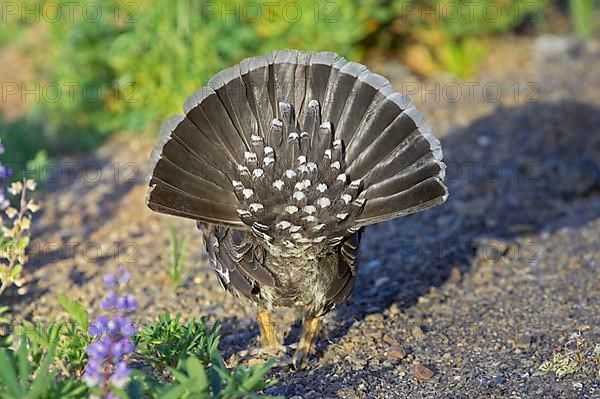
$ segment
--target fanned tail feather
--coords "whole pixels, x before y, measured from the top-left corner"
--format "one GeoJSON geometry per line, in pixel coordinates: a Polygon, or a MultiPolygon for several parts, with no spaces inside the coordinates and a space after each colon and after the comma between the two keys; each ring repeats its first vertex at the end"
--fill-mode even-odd
{"type": "MultiPolygon", "coordinates": [[[[331,52],[309,53],[283,49],[264,56],[247,59],[219,73],[184,103],[185,116],[174,117],[166,123],[153,156],[154,168],[150,181],[149,206],[157,211],[250,231],[270,243],[278,242],[284,248],[292,249],[319,243],[335,245],[361,227],[421,210],[443,202],[447,197],[441,148],[422,115],[405,95],[395,92],[388,80],[370,71],[363,65],[347,61],[331,52]]],[[[348,277],[348,285],[331,295],[344,294],[352,282],[348,277]]]]}

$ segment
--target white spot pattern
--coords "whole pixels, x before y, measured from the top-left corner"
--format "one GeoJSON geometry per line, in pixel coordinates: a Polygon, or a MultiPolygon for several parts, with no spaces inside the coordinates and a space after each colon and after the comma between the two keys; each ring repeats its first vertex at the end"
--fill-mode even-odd
{"type": "Polygon", "coordinates": [[[290,227],[291,225],[291,223],[287,221],[283,220],[279,222],[278,221],[277,226],[281,229],[286,229],[290,227]]]}
{"type": "Polygon", "coordinates": [[[307,205],[303,207],[303,211],[304,213],[311,214],[315,212],[316,211],[316,207],[312,205],[307,205]]]}
{"type": "Polygon", "coordinates": [[[272,183],[273,187],[274,187],[280,191],[281,191],[284,185],[284,182],[281,180],[277,180],[272,183]]]}
{"type": "MultiPolygon", "coordinates": [[[[299,256],[314,243],[333,245],[346,235],[351,227],[353,218],[365,203],[366,199],[361,198],[360,179],[349,182],[350,178],[345,172],[344,142],[335,136],[331,122],[320,122],[317,141],[309,140],[310,136],[296,121],[293,106],[282,102],[279,107],[285,120],[273,119],[265,138],[255,134],[250,135],[251,147],[243,153],[242,163],[237,165],[239,176],[233,176],[232,185],[239,204],[238,214],[243,221],[251,226],[254,234],[266,244],[268,251],[279,251],[279,256],[299,256]],[[331,141],[323,146],[323,139],[331,141]],[[275,228],[281,234],[272,234],[275,228]]],[[[313,112],[319,112],[319,102],[313,99],[309,104],[313,112]]]]}
{"type": "Polygon", "coordinates": [[[287,206],[286,206],[284,210],[288,213],[291,214],[298,212],[298,207],[291,205],[287,206]]]}
{"type": "Polygon", "coordinates": [[[305,198],[306,198],[306,196],[303,192],[299,191],[295,191],[297,192],[294,192],[293,197],[295,200],[299,201],[305,198]]]}
{"type": "Polygon", "coordinates": [[[244,198],[248,199],[249,198],[254,194],[254,191],[251,189],[246,188],[242,190],[242,191],[244,198]]]}
{"type": "Polygon", "coordinates": [[[317,204],[322,208],[324,208],[328,207],[331,203],[330,199],[329,199],[325,197],[322,197],[317,200],[317,204]]]}

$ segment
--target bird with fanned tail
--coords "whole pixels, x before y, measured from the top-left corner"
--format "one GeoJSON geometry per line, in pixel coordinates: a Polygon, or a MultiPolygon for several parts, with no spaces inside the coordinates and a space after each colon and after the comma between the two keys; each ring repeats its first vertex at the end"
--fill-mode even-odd
{"type": "Polygon", "coordinates": [[[203,236],[210,263],[224,289],[255,308],[264,347],[279,345],[271,314],[277,307],[294,308],[304,319],[303,333],[292,360],[292,366],[300,367],[309,355],[322,317],[348,298],[353,290],[357,273],[357,253],[363,227],[426,209],[444,202],[448,194],[443,182],[445,170],[440,142],[434,137],[429,126],[407,96],[395,91],[387,79],[370,71],[363,65],[349,61],[331,52],[308,52],[282,50],[241,61],[238,65],[220,72],[187,99],[184,105],[185,115],[174,116],[164,124],[161,137],[152,155],[153,169],[149,182],[148,206],[154,211],[196,220],[203,236]]]}

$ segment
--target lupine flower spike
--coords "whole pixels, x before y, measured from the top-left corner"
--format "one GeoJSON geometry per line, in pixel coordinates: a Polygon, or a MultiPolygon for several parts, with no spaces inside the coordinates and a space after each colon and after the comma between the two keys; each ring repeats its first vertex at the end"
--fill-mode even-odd
{"type": "Polygon", "coordinates": [[[110,315],[99,315],[90,326],[88,333],[96,338],[87,348],[88,360],[83,380],[91,387],[98,387],[102,389],[102,399],[115,397],[111,391],[113,387],[122,389],[128,384],[130,373],[125,357],[135,351],[135,346],[131,340],[136,331],[133,321],[125,315],[137,310],[138,303],[132,295],[123,292],[131,277],[130,273],[122,266],[120,266],[115,274],[109,274],[104,277],[104,284],[109,290],[101,302],[101,308],[110,315]]]}
{"type": "MultiPolygon", "coordinates": [[[[0,163],[0,240],[1,244],[0,251],[0,295],[13,284],[19,287],[24,283],[21,273],[27,260],[26,250],[30,242],[30,229],[33,216],[39,209],[39,204],[30,199],[28,194],[36,190],[36,182],[30,179],[19,182],[14,182],[5,190],[6,182],[12,175],[12,171],[0,163]],[[7,192],[18,198],[18,205],[12,207],[7,192]]],[[[0,155],[4,153],[4,148],[0,142],[0,155]]],[[[19,289],[19,293],[24,292],[19,289]]]]}
{"type": "MultiPolygon", "coordinates": [[[[6,192],[5,191],[3,183],[0,187],[0,211],[4,210],[10,206],[10,202],[6,196],[6,192]]],[[[4,181],[8,179],[12,176],[12,171],[0,163],[0,181],[4,181]]],[[[0,155],[4,154],[5,150],[4,146],[0,142],[0,155]]]]}

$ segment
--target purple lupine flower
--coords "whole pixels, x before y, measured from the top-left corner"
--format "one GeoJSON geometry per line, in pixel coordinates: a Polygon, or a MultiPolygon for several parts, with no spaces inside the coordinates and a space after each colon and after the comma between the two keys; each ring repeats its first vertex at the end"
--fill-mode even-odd
{"type": "Polygon", "coordinates": [[[109,320],[108,317],[104,316],[98,316],[95,321],[90,324],[88,331],[89,334],[95,337],[100,337],[103,335],[107,328],[109,320]]]}
{"type": "Polygon", "coordinates": [[[117,285],[117,280],[114,274],[109,274],[104,276],[103,281],[106,287],[111,288],[117,285]]]}
{"type": "Polygon", "coordinates": [[[130,319],[123,317],[117,317],[115,320],[118,329],[120,333],[123,337],[130,337],[134,335],[136,331],[136,329],[131,319],[130,319]]]}
{"type": "Polygon", "coordinates": [[[121,342],[123,346],[123,353],[126,354],[131,354],[135,351],[136,347],[134,343],[128,338],[123,338],[121,341],[121,342]]]}
{"type": "Polygon", "coordinates": [[[111,310],[115,308],[118,300],[119,299],[115,292],[111,290],[106,295],[101,302],[101,306],[103,310],[111,310]]]}
{"type": "Polygon", "coordinates": [[[113,338],[118,338],[120,331],[119,332],[119,327],[116,321],[114,320],[109,320],[106,331],[106,336],[113,338]]]}
{"type": "Polygon", "coordinates": [[[10,201],[7,199],[3,188],[0,188],[0,211],[4,211],[6,209],[10,206],[10,201]]]}
{"type": "MultiPolygon", "coordinates": [[[[4,211],[6,209],[10,206],[10,202],[6,195],[5,187],[0,186],[0,211],[4,211]]],[[[12,176],[12,170],[11,170],[0,163],[0,180],[6,180],[12,176]]],[[[0,155],[5,153],[4,147],[0,142],[0,155]]]]}
{"type": "Polygon", "coordinates": [[[138,304],[134,297],[130,294],[129,294],[122,297],[118,298],[115,305],[116,305],[117,309],[124,311],[133,311],[137,309],[138,304]]]}
{"type": "Polygon", "coordinates": [[[85,368],[83,379],[88,386],[98,386],[103,382],[104,378],[104,366],[103,362],[92,357],[90,357],[85,368]]]}
{"type": "Polygon", "coordinates": [[[88,346],[86,351],[89,358],[100,360],[106,359],[109,355],[110,351],[110,346],[112,342],[108,337],[104,337],[100,340],[92,343],[88,346]]]}
{"type": "Polygon", "coordinates": [[[90,386],[102,386],[103,390],[102,399],[117,397],[110,392],[110,387],[124,388],[129,380],[131,372],[127,366],[125,356],[129,355],[135,351],[135,346],[130,338],[135,334],[136,330],[133,321],[124,315],[137,309],[138,303],[131,294],[121,293],[125,286],[129,281],[132,275],[121,265],[115,274],[106,275],[103,279],[105,285],[110,289],[101,302],[101,308],[111,313],[110,317],[100,316],[90,325],[89,334],[98,339],[87,347],[88,363],[85,370],[84,381],[90,386]]]}
{"type": "Polygon", "coordinates": [[[111,383],[115,386],[119,388],[124,388],[128,381],[130,376],[131,372],[127,366],[127,363],[123,361],[119,361],[114,368],[112,376],[110,378],[111,383]]]}
{"type": "Polygon", "coordinates": [[[110,349],[111,356],[114,361],[117,361],[123,357],[132,353],[135,349],[135,345],[127,338],[120,339],[122,340],[112,342],[110,349]]]}
{"type": "Polygon", "coordinates": [[[127,285],[131,278],[131,275],[126,269],[123,265],[118,266],[117,275],[118,283],[121,285],[127,285]]]}
{"type": "Polygon", "coordinates": [[[5,180],[9,178],[13,175],[13,173],[11,169],[5,167],[4,165],[0,164],[0,180],[5,180]]]}

